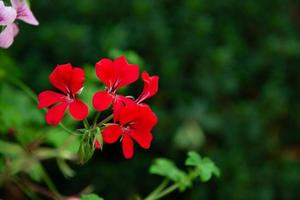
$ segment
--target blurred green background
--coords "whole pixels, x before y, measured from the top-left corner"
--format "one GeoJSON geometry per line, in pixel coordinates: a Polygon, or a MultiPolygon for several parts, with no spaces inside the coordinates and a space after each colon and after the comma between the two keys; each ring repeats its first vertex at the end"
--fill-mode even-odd
{"type": "MultiPolygon", "coordinates": [[[[163,0],[159,1],[143,0],[122,1],[118,0],[67,0],[61,1],[45,0],[31,1],[31,7],[41,26],[36,27],[20,22],[20,32],[11,48],[7,50],[0,49],[0,131],[5,134],[10,133],[12,129],[18,134],[28,129],[32,132],[40,126],[45,126],[43,115],[33,106],[27,108],[28,100],[24,99],[21,91],[5,81],[5,76],[21,79],[37,93],[43,90],[52,88],[48,81],[48,77],[55,65],[70,62],[75,66],[83,66],[88,74],[93,74],[94,64],[103,57],[114,58],[123,54],[133,63],[138,63],[143,69],[160,76],[160,89],[158,95],[148,100],[158,116],[159,122],[153,132],[155,138],[150,151],[145,151],[136,146],[135,157],[131,160],[125,160],[122,155],[120,144],[106,145],[103,152],[97,152],[85,166],[72,165],[77,175],[67,180],[62,176],[55,163],[50,160],[44,164],[62,194],[74,194],[89,184],[94,186],[95,192],[107,199],[129,199],[137,192],[143,195],[147,194],[159,183],[161,179],[148,173],[148,168],[152,160],[157,157],[167,157],[173,159],[180,167],[188,150],[194,150],[212,158],[221,169],[222,175],[220,179],[215,178],[207,184],[197,183],[193,189],[171,195],[164,199],[209,200],[255,200],[295,200],[300,198],[300,103],[300,2],[289,0],[189,0],[181,1],[163,0]]],[[[127,89],[126,93],[138,96],[143,85],[141,81],[127,89]]],[[[96,90],[102,87],[96,79],[95,75],[87,76],[87,83],[96,90]]]]}

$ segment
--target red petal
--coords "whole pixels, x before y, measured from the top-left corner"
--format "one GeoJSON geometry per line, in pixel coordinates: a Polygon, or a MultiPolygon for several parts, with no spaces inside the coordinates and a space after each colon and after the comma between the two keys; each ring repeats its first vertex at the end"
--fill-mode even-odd
{"type": "Polygon", "coordinates": [[[112,98],[107,92],[103,91],[99,91],[95,93],[92,100],[93,107],[98,111],[102,111],[108,109],[109,107],[112,103],[112,98]]]}
{"type": "Polygon", "coordinates": [[[75,94],[79,92],[83,87],[85,76],[85,75],[84,71],[80,68],[77,67],[73,69],[71,82],[70,85],[72,93],[75,94]]]}
{"type": "Polygon", "coordinates": [[[116,79],[114,70],[113,63],[110,59],[101,59],[100,61],[96,63],[96,74],[99,79],[108,87],[112,87],[114,85],[112,85],[115,81],[116,79]]]}
{"type": "Polygon", "coordinates": [[[70,104],[69,111],[72,117],[77,120],[82,120],[86,118],[88,114],[88,108],[86,104],[80,100],[77,99],[75,100],[71,103],[70,104]]]}
{"type": "Polygon", "coordinates": [[[124,96],[120,95],[114,95],[113,104],[113,117],[115,122],[120,120],[118,116],[120,112],[121,108],[125,106],[127,101],[133,101],[129,99],[124,96]]]}
{"type": "Polygon", "coordinates": [[[49,90],[41,92],[38,96],[38,108],[43,108],[48,107],[53,104],[60,102],[62,102],[64,100],[65,96],[61,94],[60,94],[49,90]]]}
{"type": "Polygon", "coordinates": [[[46,122],[50,125],[56,125],[61,121],[63,117],[65,112],[68,105],[68,103],[64,102],[62,103],[61,103],[52,107],[47,111],[46,116],[46,122]]]}
{"type": "Polygon", "coordinates": [[[96,139],[94,143],[95,149],[101,149],[101,145],[99,141],[97,140],[96,139]]]}
{"type": "Polygon", "coordinates": [[[146,99],[151,97],[157,93],[158,89],[158,85],[159,77],[157,76],[148,76],[150,75],[146,72],[143,72],[142,74],[142,78],[144,82],[144,86],[143,90],[141,94],[136,101],[138,104],[146,99]]]}
{"type": "Polygon", "coordinates": [[[106,127],[105,128],[102,133],[103,141],[106,143],[112,143],[116,142],[121,135],[121,128],[117,125],[110,125],[106,127]]]}
{"type": "Polygon", "coordinates": [[[119,118],[120,124],[124,125],[130,122],[134,122],[136,128],[146,130],[144,129],[150,130],[157,122],[157,118],[150,108],[150,107],[144,104],[138,105],[140,104],[137,104],[131,100],[127,100],[125,106],[119,110],[118,116],[119,118]]]}
{"type": "Polygon", "coordinates": [[[114,61],[112,62],[111,60],[107,59],[103,59],[99,61],[96,65],[96,73],[99,79],[109,88],[115,90],[119,89],[121,87],[128,85],[133,82],[137,80],[139,75],[139,67],[136,65],[132,64],[128,64],[124,56],[121,56],[114,61]]]}
{"type": "Polygon", "coordinates": [[[72,68],[71,64],[62,64],[64,65],[59,65],[57,66],[49,77],[49,80],[53,86],[62,91],[65,93],[69,92],[69,85],[71,81],[72,77],[72,68]]]}
{"type": "Polygon", "coordinates": [[[152,134],[150,134],[152,133],[147,131],[145,132],[141,132],[133,131],[131,135],[140,146],[145,149],[149,149],[151,144],[151,142],[153,138],[152,134]]]}
{"type": "Polygon", "coordinates": [[[134,151],[134,145],[132,139],[131,140],[130,136],[126,135],[123,135],[122,144],[123,154],[126,159],[129,159],[133,157],[134,151]]]}
{"type": "Polygon", "coordinates": [[[114,64],[119,83],[117,88],[115,89],[118,89],[122,87],[130,84],[134,82],[138,79],[139,73],[139,69],[138,65],[134,64],[128,64],[128,63],[123,55],[114,61],[114,64]]]}

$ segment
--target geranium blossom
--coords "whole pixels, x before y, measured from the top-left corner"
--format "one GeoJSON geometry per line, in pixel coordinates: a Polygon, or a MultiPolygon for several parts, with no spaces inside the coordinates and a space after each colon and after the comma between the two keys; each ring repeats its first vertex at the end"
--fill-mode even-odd
{"type": "Polygon", "coordinates": [[[124,97],[116,94],[116,91],[122,87],[126,86],[134,82],[138,79],[139,74],[139,70],[138,65],[132,64],[128,64],[124,56],[122,56],[113,61],[109,59],[103,59],[99,61],[96,65],[96,74],[99,79],[104,83],[106,87],[105,91],[97,91],[93,97],[93,105],[96,110],[101,111],[107,109],[110,105],[114,103],[114,105],[124,97]]]}
{"type": "Polygon", "coordinates": [[[13,7],[9,6],[5,6],[3,1],[0,1],[0,24],[1,26],[5,26],[13,23],[15,20],[17,16],[17,12],[16,11],[13,7]]]}
{"type": "Polygon", "coordinates": [[[156,94],[158,90],[158,86],[159,78],[158,76],[148,76],[150,75],[146,72],[143,72],[142,74],[142,78],[144,82],[144,87],[142,92],[138,98],[136,100],[137,103],[139,104],[146,99],[151,97],[155,95],[156,94]]]}
{"type": "Polygon", "coordinates": [[[72,117],[77,120],[82,120],[86,118],[88,114],[88,108],[85,103],[78,99],[78,96],[81,92],[83,88],[84,78],[84,71],[80,68],[76,67],[72,68],[71,64],[65,64],[63,65],[58,65],[54,70],[50,76],[49,79],[52,85],[62,92],[63,94],[48,90],[41,92],[38,96],[38,100],[39,102],[38,107],[41,108],[52,106],[46,113],[46,122],[51,125],[57,125],[62,119],[67,108],[69,108],[69,111],[72,117]]]}
{"type": "Polygon", "coordinates": [[[1,26],[5,26],[4,30],[0,33],[0,47],[3,48],[7,48],[11,46],[14,40],[14,37],[18,34],[19,30],[19,29],[16,23],[14,23],[17,19],[25,22],[32,25],[37,25],[39,24],[37,20],[34,16],[29,7],[26,1],[27,0],[11,0],[12,7],[10,6],[5,6],[3,2],[4,1],[0,1],[0,24],[1,26]]]}
{"type": "Polygon", "coordinates": [[[16,19],[22,20],[23,21],[29,24],[34,25],[38,25],[39,23],[33,14],[28,5],[26,0],[11,0],[12,7],[16,10],[17,14],[16,19]]]}
{"type": "Polygon", "coordinates": [[[142,148],[146,149],[150,148],[151,142],[153,137],[151,131],[154,126],[157,122],[157,118],[150,108],[145,105],[139,105],[134,102],[130,100],[127,100],[125,106],[124,106],[117,110],[114,110],[114,124],[111,124],[105,127],[102,133],[104,143],[113,143],[117,141],[122,136],[122,146],[124,157],[128,159],[132,157],[134,153],[134,145],[133,140],[135,140],[142,148]]]}

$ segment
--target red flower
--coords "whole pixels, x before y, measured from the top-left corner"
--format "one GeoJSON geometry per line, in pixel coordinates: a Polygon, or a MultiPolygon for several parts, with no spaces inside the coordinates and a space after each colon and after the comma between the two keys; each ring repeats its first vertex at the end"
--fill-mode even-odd
{"type": "Polygon", "coordinates": [[[134,82],[138,79],[139,73],[139,69],[138,65],[132,64],[128,64],[124,56],[122,56],[113,61],[109,59],[101,59],[96,65],[96,74],[99,79],[104,83],[106,87],[106,91],[99,91],[94,94],[92,102],[94,107],[97,111],[102,111],[108,108],[112,104],[118,102],[121,96],[115,94],[117,90],[124,86],[126,86],[134,82]]]}
{"type": "Polygon", "coordinates": [[[62,119],[67,108],[69,108],[69,111],[72,117],[77,120],[82,120],[86,118],[88,114],[88,108],[85,103],[78,99],[78,95],[79,95],[83,88],[84,78],[84,71],[81,69],[76,67],[72,68],[71,64],[63,64],[56,67],[52,73],[49,78],[50,83],[59,90],[63,92],[63,94],[48,90],[41,92],[38,96],[38,108],[43,108],[48,107],[54,104],[46,113],[46,122],[51,125],[57,125],[62,119]]]}
{"type": "Polygon", "coordinates": [[[157,93],[158,89],[158,85],[159,77],[157,76],[148,76],[150,75],[146,72],[143,72],[142,74],[142,78],[144,82],[144,87],[142,92],[138,98],[136,100],[137,103],[139,104],[146,99],[151,97],[157,93]]]}
{"type": "Polygon", "coordinates": [[[150,108],[145,105],[139,105],[132,101],[127,100],[125,106],[124,106],[117,110],[114,110],[114,124],[109,125],[105,127],[102,133],[104,143],[115,143],[122,135],[122,147],[124,156],[127,160],[132,157],[134,153],[134,149],[133,138],[142,148],[147,149],[150,147],[153,136],[152,135],[151,130],[157,122],[157,118],[150,108]]]}

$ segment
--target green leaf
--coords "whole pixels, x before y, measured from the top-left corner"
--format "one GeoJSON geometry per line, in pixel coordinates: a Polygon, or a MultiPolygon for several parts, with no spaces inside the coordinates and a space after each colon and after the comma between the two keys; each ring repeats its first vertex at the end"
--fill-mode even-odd
{"type": "Polygon", "coordinates": [[[218,167],[216,166],[212,160],[206,157],[202,158],[201,157],[198,153],[194,152],[189,152],[188,155],[188,157],[185,163],[188,166],[193,166],[195,167],[198,174],[197,174],[200,178],[201,181],[205,182],[211,179],[212,176],[214,175],[218,177],[220,176],[220,171],[218,167]]]}
{"type": "Polygon", "coordinates": [[[188,178],[186,173],[183,171],[177,168],[175,164],[171,161],[167,159],[163,158],[159,158],[154,161],[154,162],[150,167],[150,173],[166,177],[178,184],[181,191],[185,190],[187,187],[191,186],[191,182],[188,178]]]}
{"type": "Polygon", "coordinates": [[[65,178],[69,178],[74,176],[75,174],[75,173],[66,162],[62,159],[59,159],[58,157],[57,162],[58,166],[65,178]]]}
{"type": "Polygon", "coordinates": [[[80,199],[83,200],[105,200],[103,198],[98,196],[98,195],[91,193],[93,194],[82,195],[80,199]]]}
{"type": "Polygon", "coordinates": [[[3,141],[0,140],[0,154],[4,154],[6,156],[17,157],[22,154],[24,153],[24,152],[21,146],[17,144],[3,141]]]}
{"type": "Polygon", "coordinates": [[[98,127],[97,126],[94,140],[94,145],[96,140],[100,143],[100,147],[102,151],[103,145],[103,140],[100,128],[98,127]]]}
{"type": "Polygon", "coordinates": [[[39,182],[41,181],[43,174],[43,168],[39,162],[34,160],[32,160],[30,165],[28,169],[28,173],[32,180],[39,182]]]}
{"type": "Polygon", "coordinates": [[[89,159],[90,160],[94,153],[95,148],[94,147],[94,138],[93,133],[92,135],[90,131],[86,131],[82,138],[79,148],[78,153],[79,159],[79,163],[82,164],[86,163],[89,159]]]}

